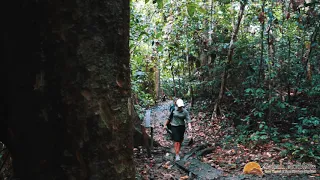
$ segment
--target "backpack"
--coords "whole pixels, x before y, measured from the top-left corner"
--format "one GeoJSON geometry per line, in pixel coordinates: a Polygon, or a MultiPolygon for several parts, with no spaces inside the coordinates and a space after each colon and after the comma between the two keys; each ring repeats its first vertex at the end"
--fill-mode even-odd
{"type": "Polygon", "coordinates": [[[170,106],[169,111],[172,113],[175,108],[175,105],[174,104],[170,106]]]}
{"type": "MultiPolygon", "coordinates": [[[[173,117],[173,111],[175,110],[175,106],[174,105],[170,107],[170,112],[169,119],[168,117],[169,122],[171,122],[171,121],[173,117]]],[[[167,126],[167,131],[171,134],[172,133],[171,130],[171,123],[169,123],[167,126]]]]}

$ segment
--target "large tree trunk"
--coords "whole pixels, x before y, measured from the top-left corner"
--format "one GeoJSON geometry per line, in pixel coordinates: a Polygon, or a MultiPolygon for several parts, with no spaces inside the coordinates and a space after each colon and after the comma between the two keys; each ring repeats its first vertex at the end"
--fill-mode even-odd
{"type": "Polygon", "coordinates": [[[134,179],[132,128],[131,115],[129,53],[128,41],[129,31],[129,1],[107,0],[78,1],[74,0],[62,1],[34,1],[6,1],[2,3],[3,13],[13,15],[4,19],[4,60],[5,64],[0,66],[8,72],[2,75],[8,80],[3,82],[2,95],[1,100],[2,108],[0,123],[0,140],[5,143],[12,155],[14,175],[16,178],[42,180],[57,179],[75,179],[79,180],[92,179],[134,179]]]}
{"type": "Polygon", "coordinates": [[[227,78],[228,71],[230,66],[232,62],[234,51],[234,44],[237,40],[237,36],[241,22],[242,16],[243,18],[244,11],[246,4],[246,0],[245,2],[241,2],[240,11],[239,11],[237,23],[233,29],[233,31],[231,39],[229,46],[228,53],[227,58],[228,56],[226,67],[225,65],[224,71],[222,75],[221,84],[219,95],[215,105],[214,108],[213,116],[217,115],[218,117],[220,114],[220,106],[225,90],[227,78]]]}

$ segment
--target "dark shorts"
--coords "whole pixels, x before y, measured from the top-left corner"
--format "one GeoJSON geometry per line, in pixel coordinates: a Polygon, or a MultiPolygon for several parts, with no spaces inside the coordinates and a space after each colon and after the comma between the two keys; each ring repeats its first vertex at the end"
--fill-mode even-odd
{"type": "Polygon", "coordinates": [[[172,136],[173,141],[176,142],[182,142],[184,138],[185,127],[184,125],[182,126],[171,126],[172,136]]]}

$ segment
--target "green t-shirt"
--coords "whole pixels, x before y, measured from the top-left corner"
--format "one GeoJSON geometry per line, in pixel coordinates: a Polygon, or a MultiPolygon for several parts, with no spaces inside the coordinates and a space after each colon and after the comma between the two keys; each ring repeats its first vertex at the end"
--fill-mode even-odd
{"type": "Polygon", "coordinates": [[[179,110],[178,112],[178,108],[175,108],[173,111],[171,123],[172,126],[176,126],[185,125],[185,120],[187,123],[191,121],[190,118],[189,113],[188,111],[184,109],[180,112],[179,110]]]}

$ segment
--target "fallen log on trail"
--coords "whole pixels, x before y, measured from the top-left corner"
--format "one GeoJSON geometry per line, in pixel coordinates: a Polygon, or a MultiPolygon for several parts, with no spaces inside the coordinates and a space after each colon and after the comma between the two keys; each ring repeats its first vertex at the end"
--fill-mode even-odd
{"type": "Polygon", "coordinates": [[[214,149],[215,151],[215,147],[209,147],[207,148],[202,150],[196,153],[196,155],[197,157],[202,156],[204,156],[213,152],[214,149]]]}
{"type": "Polygon", "coordinates": [[[200,144],[202,145],[198,146],[190,151],[190,152],[185,155],[183,159],[185,160],[192,156],[192,155],[198,151],[199,151],[207,147],[209,145],[207,144],[200,144]]]}
{"type": "Polygon", "coordinates": [[[208,164],[202,162],[195,158],[188,160],[181,160],[176,162],[176,163],[178,166],[179,167],[190,174],[190,173],[195,176],[196,176],[197,179],[215,179],[221,176],[223,171],[216,169],[212,167],[208,164]]]}
{"type": "Polygon", "coordinates": [[[202,156],[210,153],[216,148],[214,147],[208,147],[208,144],[202,144],[194,148],[188,153],[184,156],[182,160],[176,162],[176,165],[183,170],[199,179],[215,179],[221,176],[223,172],[223,171],[216,169],[212,167],[208,164],[201,162],[197,157],[202,156]]]}

